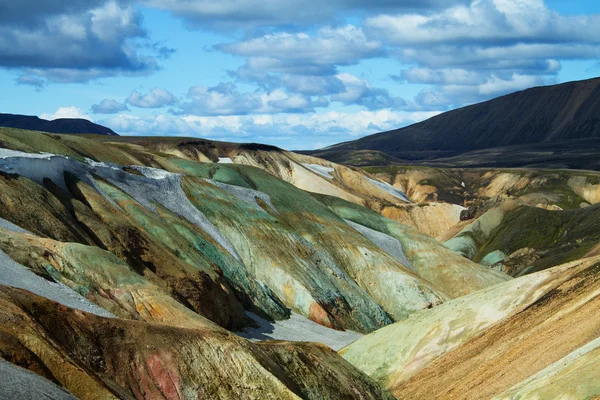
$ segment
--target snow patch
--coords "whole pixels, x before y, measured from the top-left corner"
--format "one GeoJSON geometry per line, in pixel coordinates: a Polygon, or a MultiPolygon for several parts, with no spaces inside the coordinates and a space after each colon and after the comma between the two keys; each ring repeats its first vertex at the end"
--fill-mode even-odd
{"type": "Polygon", "coordinates": [[[322,166],[323,165],[313,164],[303,163],[302,165],[313,172],[328,179],[334,179],[334,177],[330,174],[335,171],[335,169],[330,167],[322,166]]]}
{"type": "Polygon", "coordinates": [[[228,157],[222,157],[224,158],[219,157],[218,162],[218,163],[223,164],[234,164],[234,163],[232,159],[228,157]]]}
{"type": "Polygon", "coordinates": [[[302,342],[316,342],[324,344],[337,351],[363,337],[362,334],[351,331],[339,331],[325,327],[298,314],[292,313],[289,319],[280,321],[270,322],[251,312],[245,313],[260,326],[257,328],[247,328],[243,331],[236,334],[252,341],[274,340],[278,340],[302,342]]]}
{"type": "Polygon", "coordinates": [[[345,222],[356,230],[380,248],[395,258],[408,268],[414,271],[414,269],[412,265],[405,255],[401,244],[398,239],[384,233],[372,229],[349,220],[345,220],[345,222]]]}
{"type": "Polygon", "coordinates": [[[380,189],[404,201],[408,203],[411,203],[410,199],[401,191],[397,189],[391,185],[385,182],[373,179],[367,177],[366,179],[371,183],[376,186],[380,189]]]}

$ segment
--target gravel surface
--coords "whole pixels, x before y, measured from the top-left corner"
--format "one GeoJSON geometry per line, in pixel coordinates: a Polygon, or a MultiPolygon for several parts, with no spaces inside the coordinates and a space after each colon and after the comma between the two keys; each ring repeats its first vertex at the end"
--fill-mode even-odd
{"type": "Polygon", "coordinates": [[[41,376],[6,361],[0,358],[0,400],[26,400],[39,399],[62,400],[75,400],[77,398],[67,391],[41,376]]]}
{"type": "Polygon", "coordinates": [[[313,172],[319,175],[329,179],[334,179],[334,177],[330,174],[335,171],[335,169],[330,167],[323,166],[318,164],[313,164],[303,163],[302,165],[313,172]]]}
{"type": "Polygon", "coordinates": [[[369,178],[366,178],[368,181],[382,190],[408,203],[411,203],[410,199],[401,191],[397,189],[391,185],[385,182],[380,181],[369,178]]]}
{"type": "Polygon", "coordinates": [[[364,336],[362,334],[351,331],[339,331],[322,326],[298,314],[292,313],[290,319],[272,322],[268,321],[253,313],[247,311],[247,315],[260,325],[258,328],[247,328],[242,332],[236,332],[238,335],[253,341],[274,340],[278,340],[302,342],[316,342],[324,344],[337,351],[364,336]]]}
{"type": "Polygon", "coordinates": [[[42,297],[55,301],[68,307],[95,314],[99,316],[115,318],[114,315],[102,308],[94,304],[70,288],[63,284],[58,282],[51,282],[44,279],[35,274],[25,267],[11,259],[6,253],[0,251],[0,284],[27,290],[42,297]]]}
{"type": "Polygon", "coordinates": [[[372,242],[399,261],[405,266],[414,271],[414,269],[412,265],[405,255],[401,244],[398,239],[384,233],[371,229],[367,227],[345,219],[345,222],[355,229],[372,242]]]}

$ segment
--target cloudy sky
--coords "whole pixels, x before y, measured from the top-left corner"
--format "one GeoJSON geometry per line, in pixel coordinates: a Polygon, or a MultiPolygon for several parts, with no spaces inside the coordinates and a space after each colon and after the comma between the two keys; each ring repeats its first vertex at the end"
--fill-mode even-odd
{"type": "Polygon", "coordinates": [[[19,0],[0,0],[0,112],[36,115],[46,118],[83,117],[107,126],[124,135],[162,135],[195,136],[219,140],[267,143],[290,149],[312,149],[417,122],[444,111],[533,86],[557,83],[600,76],[600,2],[596,0],[261,0],[19,0]]]}

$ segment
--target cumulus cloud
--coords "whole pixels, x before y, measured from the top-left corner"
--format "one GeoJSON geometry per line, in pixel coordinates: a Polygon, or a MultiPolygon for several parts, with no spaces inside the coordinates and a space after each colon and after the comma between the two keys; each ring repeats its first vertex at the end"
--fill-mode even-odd
{"type": "Polygon", "coordinates": [[[151,44],[143,46],[140,42],[149,40],[146,30],[142,27],[142,17],[140,11],[132,6],[129,1],[104,0],[87,2],[72,0],[56,2],[35,2],[28,0],[23,2],[0,1],[0,67],[11,68],[23,71],[21,81],[26,82],[35,79],[54,82],[86,81],[100,77],[132,73],[150,73],[158,69],[157,59],[164,54],[164,50],[153,48],[151,44]]]}
{"type": "Polygon", "coordinates": [[[64,118],[81,119],[85,119],[94,122],[94,119],[90,116],[86,114],[83,110],[79,108],[74,106],[68,107],[60,107],[56,112],[52,113],[43,113],[39,115],[40,118],[48,120],[52,120],[64,118]]]}
{"type": "Polygon", "coordinates": [[[121,114],[99,122],[123,134],[142,135],[154,135],[158,133],[179,136],[191,136],[230,141],[259,142],[270,142],[292,149],[301,149],[321,147],[338,142],[347,137],[357,137],[362,135],[396,128],[434,116],[438,112],[409,112],[385,110],[363,111],[352,113],[330,111],[321,113],[299,114],[273,114],[222,116],[181,116],[167,115],[137,116],[121,114]],[[268,132],[277,133],[271,136],[268,132]]]}
{"type": "Polygon", "coordinates": [[[440,44],[475,43],[491,45],[520,42],[565,43],[587,41],[596,41],[600,30],[600,16],[563,16],[549,9],[542,0],[477,0],[466,6],[455,6],[438,13],[422,14],[381,15],[367,19],[366,26],[369,31],[395,45],[419,45],[428,46],[440,44]]]}
{"type": "Polygon", "coordinates": [[[124,111],[130,111],[126,104],[117,101],[112,99],[103,99],[99,104],[95,104],[91,107],[94,114],[115,114],[124,111]]]}
{"type": "Polygon", "coordinates": [[[381,42],[368,39],[360,28],[350,25],[339,28],[321,28],[314,37],[304,33],[284,33],[270,34],[240,42],[221,45],[217,47],[221,51],[235,55],[247,57],[247,67],[252,70],[272,71],[296,74],[319,75],[328,75],[335,72],[335,67],[341,65],[352,65],[363,59],[383,56],[385,52],[381,42]]]}
{"type": "Polygon", "coordinates": [[[391,96],[387,90],[372,87],[369,81],[357,77],[351,74],[343,73],[336,76],[344,85],[345,90],[331,96],[331,100],[340,102],[346,105],[352,105],[354,104],[363,106],[370,110],[374,110],[388,108],[401,108],[407,104],[402,98],[391,96]]]}
{"type": "Polygon", "coordinates": [[[451,84],[438,85],[431,88],[424,89],[415,97],[414,101],[408,103],[404,109],[413,111],[444,110],[454,107],[458,107],[468,104],[479,102],[520,90],[537,86],[556,84],[555,79],[542,76],[514,74],[505,78],[494,75],[484,78],[480,81],[475,81],[471,83],[451,84]]]}
{"type": "Polygon", "coordinates": [[[256,113],[277,113],[312,112],[318,107],[326,107],[329,103],[326,99],[319,97],[315,98],[298,94],[289,94],[281,90],[277,90],[261,93],[256,92],[242,93],[234,83],[228,82],[213,87],[195,86],[189,89],[187,96],[189,101],[183,102],[174,113],[181,115],[214,116],[221,115],[246,115],[256,113]]]}
{"type": "Polygon", "coordinates": [[[330,96],[330,100],[349,105],[359,105],[371,110],[404,106],[404,100],[391,96],[387,90],[373,87],[368,81],[347,73],[340,74],[337,67],[353,65],[364,59],[384,56],[386,52],[381,42],[377,40],[368,39],[360,28],[351,25],[334,28],[329,27],[323,28],[312,35],[304,33],[288,33],[270,34],[239,42],[218,46],[221,51],[241,56],[247,57],[246,64],[231,74],[240,80],[257,84],[266,91],[284,90],[292,94],[285,102],[289,104],[293,100],[298,103],[301,98],[305,107],[291,108],[299,111],[315,108],[314,102],[309,101],[309,96],[320,96],[319,102],[324,104],[324,97],[330,96]]]}
{"type": "Polygon", "coordinates": [[[175,96],[166,90],[156,87],[147,94],[140,94],[137,90],[133,90],[131,94],[126,101],[130,105],[141,108],[161,108],[167,106],[176,104],[178,100],[175,96]]]}
{"type": "Polygon", "coordinates": [[[436,12],[424,13],[385,14],[368,17],[363,27],[367,37],[380,39],[401,62],[411,66],[391,78],[401,82],[432,85],[418,96],[411,106],[425,108],[436,107],[447,101],[446,106],[460,106],[536,85],[555,83],[562,60],[592,60],[600,57],[600,15],[574,16],[562,15],[548,8],[543,0],[477,0],[469,4],[457,5],[436,12]]]}
{"type": "MultiPolygon", "coordinates": [[[[512,73],[548,74],[555,73],[560,67],[559,59],[595,59],[600,53],[600,15],[578,16],[563,16],[549,9],[542,0],[477,0],[466,6],[462,5],[449,8],[437,13],[419,14],[383,15],[368,18],[364,24],[368,34],[398,48],[397,54],[403,62],[418,64],[421,68],[445,69],[488,69],[508,71],[512,73]]],[[[416,73],[424,70],[415,70],[410,72],[414,78],[416,73]]]]}

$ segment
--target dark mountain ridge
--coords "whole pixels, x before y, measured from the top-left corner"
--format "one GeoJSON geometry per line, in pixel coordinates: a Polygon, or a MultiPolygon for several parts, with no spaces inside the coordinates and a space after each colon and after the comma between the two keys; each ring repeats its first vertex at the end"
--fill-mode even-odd
{"type": "Polygon", "coordinates": [[[411,160],[423,160],[450,157],[476,150],[517,145],[534,144],[545,144],[579,139],[600,137],[600,78],[573,82],[556,85],[531,88],[477,104],[446,112],[422,122],[403,128],[367,136],[357,140],[338,144],[310,153],[326,158],[335,151],[339,160],[339,151],[377,150],[396,158],[411,160]]]}
{"type": "Polygon", "coordinates": [[[31,116],[11,114],[0,114],[0,127],[5,127],[14,128],[52,133],[73,134],[97,134],[115,136],[119,136],[114,131],[101,125],[96,124],[84,119],[77,119],[65,118],[49,121],[35,116],[31,116]]]}

